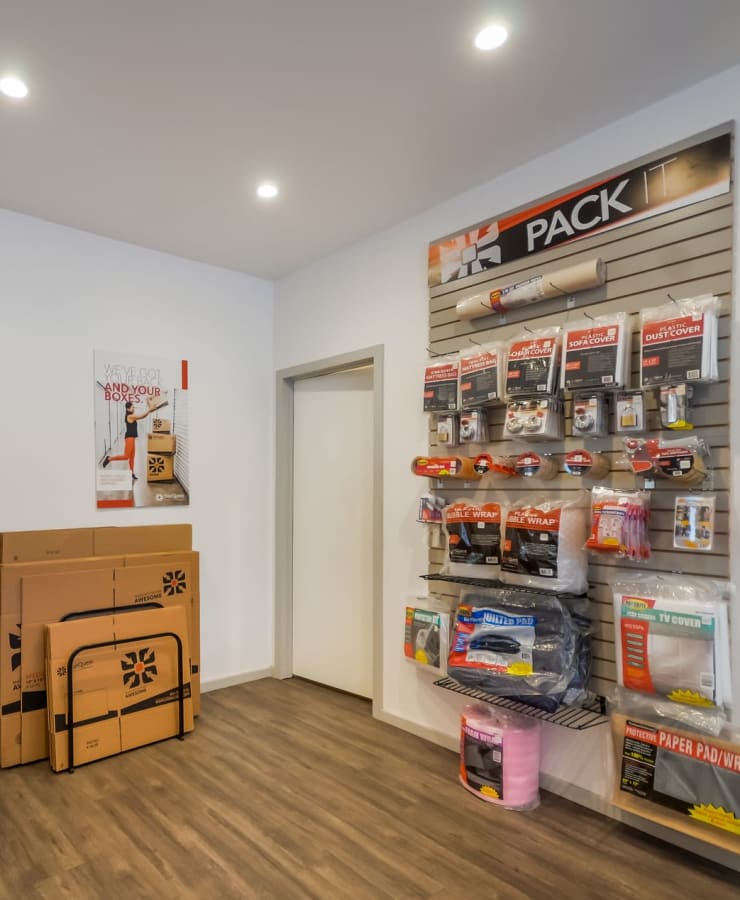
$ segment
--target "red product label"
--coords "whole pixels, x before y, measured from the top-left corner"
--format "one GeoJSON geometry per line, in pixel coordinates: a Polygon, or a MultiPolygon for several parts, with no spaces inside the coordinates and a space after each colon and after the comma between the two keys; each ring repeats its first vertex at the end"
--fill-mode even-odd
{"type": "Polygon", "coordinates": [[[540,338],[527,341],[516,341],[511,344],[508,356],[509,360],[524,360],[550,357],[553,353],[555,342],[554,338],[540,338]]]}
{"type": "Polygon", "coordinates": [[[560,527],[560,509],[547,512],[537,508],[521,508],[510,510],[507,516],[506,527],[551,532],[558,532],[560,527]]]}
{"type": "Polygon", "coordinates": [[[501,509],[499,505],[494,503],[485,504],[480,506],[470,505],[460,503],[449,506],[445,512],[447,524],[452,524],[464,522],[469,523],[487,522],[498,523],[501,521],[501,509]]]}
{"type": "Polygon", "coordinates": [[[487,368],[497,366],[497,357],[495,353],[485,352],[475,356],[461,358],[461,374],[464,375],[487,368]]]}
{"type": "Polygon", "coordinates": [[[665,749],[672,752],[723,768],[732,772],[740,773],[740,753],[732,749],[720,746],[703,737],[690,736],[663,729],[656,729],[646,725],[642,727],[639,723],[627,722],[625,728],[625,737],[665,749]]]}
{"type": "Polygon", "coordinates": [[[566,351],[571,351],[586,348],[605,346],[617,346],[619,337],[619,327],[615,325],[594,327],[581,330],[568,332],[567,336],[566,351]]]}
{"type": "Polygon", "coordinates": [[[642,329],[642,345],[645,347],[665,342],[673,342],[684,339],[694,339],[703,335],[704,331],[704,318],[701,313],[696,316],[685,316],[653,323],[646,323],[642,329]]]}
{"type": "Polygon", "coordinates": [[[456,380],[458,376],[458,363],[452,363],[429,366],[425,368],[425,384],[429,384],[444,381],[456,380]]]}
{"type": "Polygon", "coordinates": [[[414,464],[414,473],[421,476],[442,477],[457,474],[459,467],[459,460],[455,457],[450,458],[440,457],[432,458],[418,458],[414,464]]]}

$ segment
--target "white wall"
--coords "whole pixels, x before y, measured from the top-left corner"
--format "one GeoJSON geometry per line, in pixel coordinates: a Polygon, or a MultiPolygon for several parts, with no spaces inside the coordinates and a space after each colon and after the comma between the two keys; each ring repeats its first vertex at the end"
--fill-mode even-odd
{"type": "MultiPolygon", "coordinates": [[[[429,241],[534,200],[740,115],[740,66],[622,120],[381,233],[375,235],[276,283],[276,367],[285,368],[379,343],[385,344],[384,553],[384,637],[383,708],[387,713],[438,733],[441,740],[454,747],[463,699],[432,687],[431,680],[401,659],[402,609],[406,597],[426,591],[417,574],[425,570],[426,553],[422,528],[414,522],[418,496],[427,486],[408,472],[412,456],[426,451],[427,425],[420,408],[420,374],[426,355],[427,315],[426,252],[429,241]]],[[[554,726],[547,726],[543,770],[548,774],[606,799],[610,790],[610,751],[606,727],[579,734],[554,726]]],[[[738,533],[739,511],[732,511],[732,533],[738,533]]],[[[733,425],[733,447],[739,447],[737,417],[733,425]]],[[[738,360],[735,353],[732,376],[739,385],[738,360]]],[[[740,646],[740,633],[736,624],[735,646],[740,646]]]]}
{"type": "Polygon", "coordinates": [[[143,249],[5,211],[0,211],[0,390],[2,418],[0,449],[0,531],[68,527],[193,522],[194,547],[201,551],[202,682],[272,666],[273,429],[272,285],[262,280],[143,249]],[[190,361],[191,506],[183,508],[97,511],[95,507],[93,352],[95,347],[190,361]]]}

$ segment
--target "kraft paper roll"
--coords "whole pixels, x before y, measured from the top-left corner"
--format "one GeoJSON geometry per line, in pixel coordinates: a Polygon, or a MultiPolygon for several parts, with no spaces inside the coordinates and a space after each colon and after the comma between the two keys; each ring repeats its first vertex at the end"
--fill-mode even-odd
{"type": "Polygon", "coordinates": [[[511,309],[600,286],[606,281],[606,265],[602,258],[595,258],[543,275],[538,275],[521,282],[514,283],[466,298],[457,303],[456,312],[458,319],[470,320],[495,313],[503,313],[511,309]]]}
{"type": "Polygon", "coordinates": [[[448,478],[466,480],[478,480],[482,476],[474,469],[474,459],[466,457],[435,457],[419,456],[413,459],[411,467],[413,473],[419,476],[437,478],[448,478]]]}

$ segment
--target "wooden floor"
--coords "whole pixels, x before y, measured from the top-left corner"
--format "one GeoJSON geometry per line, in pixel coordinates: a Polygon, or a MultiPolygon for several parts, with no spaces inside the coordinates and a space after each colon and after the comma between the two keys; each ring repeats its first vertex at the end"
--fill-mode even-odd
{"type": "Polygon", "coordinates": [[[673,898],[739,898],[740,877],[554,796],[545,794],[541,808],[528,814],[505,811],[472,797],[458,785],[456,755],[372,720],[367,702],[295,679],[287,682],[264,680],[205,695],[196,731],[182,743],[174,740],[101,761],[68,774],[53,775],[46,763],[0,772],[0,898],[71,900],[221,898],[373,898],[438,898],[442,900],[480,900],[484,898],[673,898]]]}

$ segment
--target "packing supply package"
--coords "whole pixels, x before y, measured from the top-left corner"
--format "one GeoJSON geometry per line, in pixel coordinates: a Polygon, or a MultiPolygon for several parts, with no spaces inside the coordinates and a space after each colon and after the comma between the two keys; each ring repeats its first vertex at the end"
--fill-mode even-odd
{"type": "Polygon", "coordinates": [[[578,477],[600,480],[609,475],[610,467],[609,457],[602,453],[592,453],[584,449],[577,449],[566,454],[563,464],[566,473],[578,477]]]}
{"type": "Polygon", "coordinates": [[[406,606],[404,632],[404,655],[408,659],[436,674],[445,674],[449,649],[449,611],[443,609],[443,605],[431,598],[418,598],[411,604],[406,606]]]}
{"type": "Polygon", "coordinates": [[[675,497],[674,512],[674,536],[673,545],[676,549],[707,552],[711,551],[714,542],[716,496],[711,494],[699,494],[679,496],[675,497]]]}
{"type": "Polygon", "coordinates": [[[621,809],[714,845],[737,853],[740,836],[740,744],[735,740],[715,738],[644,716],[636,717],[613,713],[611,717],[612,732],[617,765],[613,801],[621,809]]]}
{"type": "Polygon", "coordinates": [[[500,400],[502,396],[503,362],[504,350],[503,345],[496,343],[478,347],[474,350],[460,355],[460,405],[463,410],[485,405],[500,400]]]}
{"type": "Polygon", "coordinates": [[[702,437],[692,435],[677,439],[662,439],[624,438],[623,441],[631,470],[636,474],[648,477],[655,475],[681,484],[698,485],[704,482],[710,474],[710,451],[706,440],[702,437]]]}
{"type": "Polygon", "coordinates": [[[477,408],[464,411],[460,414],[459,440],[461,444],[474,443],[484,443],[488,441],[488,427],[486,410],[483,408],[477,408]]]}
{"type": "Polygon", "coordinates": [[[491,475],[505,478],[509,478],[518,474],[515,467],[514,462],[509,456],[496,456],[483,452],[473,459],[473,468],[481,477],[491,475]]]}
{"type": "Polygon", "coordinates": [[[539,804],[539,779],[541,724],[535,719],[524,717],[512,711],[479,704],[466,706],[461,715],[460,751],[460,781],[467,790],[484,800],[515,810],[535,809],[539,804]]]}
{"type": "Polygon", "coordinates": [[[502,526],[506,513],[506,505],[496,501],[477,503],[462,499],[453,502],[443,510],[443,517],[447,539],[447,563],[444,569],[445,574],[471,577],[498,578],[500,574],[501,556],[502,526]]]}
{"type": "Polygon", "coordinates": [[[711,580],[678,575],[646,575],[615,583],[613,590],[617,671],[617,699],[620,710],[629,714],[642,710],[683,724],[697,730],[718,734],[728,717],[732,699],[728,598],[729,585],[711,580]]]}
{"type": "Polygon", "coordinates": [[[650,555],[650,547],[648,535],[650,492],[637,490],[633,491],[625,491],[602,486],[595,486],[591,493],[591,526],[586,548],[591,551],[619,558],[638,559],[648,559],[650,555]]]}
{"type": "Polygon", "coordinates": [[[423,408],[424,412],[443,412],[454,411],[458,409],[459,370],[459,359],[455,357],[448,357],[443,360],[428,363],[425,368],[424,377],[423,408]]]}
{"type": "Polygon", "coordinates": [[[554,394],[557,390],[561,348],[561,330],[558,326],[534,331],[527,331],[513,338],[508,344],[505,380],[505,393],[508,399],[523,395],[554,394]]]}
{"type": "Polygon", "coordinates": [[[459,445],[459,417],[456,413],[455,414],[441,415],[436,417],[436,421],[437,443],[448,448],[453,448],[459,445]]]}
{"type": "Polygon", "coordinates": [[[587,554],[584,547],[589,532],[588,497],[587,492],[579,492],[573,496],[561,499],[553,499],[544,495],[540,497],[526,497],[512,503],[507,513],[504,534],[501,579],[509,584],[556,592],[584,593],[588,588],[587,569],[587,554]]]}
{"type": "Polygon", "coordinates": [[[412,473],[418,476],[440,479],[478,480],[481,476],[474,467],[474,459],[466,457],[456,457],[416,456],[412,462],[411,467],[412,473]]]}
{"type": "Polygon", "coordinates": [[[587,598],[552,594],[524,589],[489,588],[463,590],[455,620],[448,663],[448,674],[461,684],[520,701],[553,712],[563,703],[578,703],[586,698],[591,666],[590,638],[592,623],[590,603],[587,598]]]}
{"type": "Polygon", "coordinates": [[[608,435],[608,408],[607,395],[593,392],[579,392],[574,394],[572,404],[573,415],[572,420],[572,434],[573,438],[600,437],[608,435]]]}
{"type": "Polygon", "coordinates": [[[630,318],[625,312],[567,323],[563,330],[563,356],[561,368],[561,388],[568,390],[577,390],[589,388],[620,388],[629,386],[630,378],[631,346],[630,318]]]}
{"type": "Polygon", "coordinates": [[[549,481],[555,478],[559,473],[558,464],[554,457],[543,454],[541,455],[532,451],[528,451],[519,455],[515,461],[515,466],[518,474],[523,477],[539,481],[549,481]]]}
{"type": "Polygon", "coordinates": [[[520,398],[508,400],[504,422],[502,439],[516,439],[535,440],[562,439],[564,431],[563,404],[558,396],[546,397],[520,398]]]}
{"type": "Polygon", "coordinates": [[[693,430],[692,413],[693,385],[679,384],[677,385],[661,385],[659,392],[659,404],[661,423],[662,427],[671,430],[693,430]]]}
{"type": "Polygon", "coordinates": [[[640,315],[641,325],[641,387],[689,382],[709,382],[718,380],[718,321],[721,305],[718,297],[709,294],[678,300],[661,306],[642,310],[640,315]]]}

